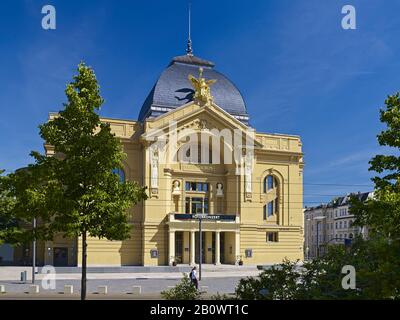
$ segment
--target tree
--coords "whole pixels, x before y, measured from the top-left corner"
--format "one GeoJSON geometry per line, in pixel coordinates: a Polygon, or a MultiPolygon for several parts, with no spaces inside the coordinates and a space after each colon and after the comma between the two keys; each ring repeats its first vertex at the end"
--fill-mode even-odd
{"type": "MultiPolygon", "coordinates": [[[[247,278],[240,281],[236,289],[236,298],[241,299],[400,299],[400,255],[400,156],[392,155],[377,155],[370,162],[370,170],[375,171],[380,175],[373,178],[375,185],[374,197],[364,202],[355,196],[351,197],[351,213],[356,216],[355,225],[368,227],[369,233],[368,239],[364,239],[360,236],[356,237],[349,248],[339,245],[329,246],[327,254],[323,257],[298,266],[296,262],[285,261],[281,264],[261,273],[258,278],[247,278]],[[344,289],[341,282],[344,276],[341,269],[346,265],[354,266],[356,273],[356,289],[344,289]]],[[[381,146],[395,147],[398,155],[400,148],[400,93],[388,97],[385,103],[386,107],[380,111],[380,119],[388,127],[378,135],[378,141],[381,146]]]]}
{"type": "MultiPolygon", "coordinates": [[[[363,203],[354,198],[352,200],[352,207],[351,212],[356,215],[356,224],[363,226],[368,226],[372,234],[380,235],[392,239],[396,241],[400,241],[400,156],[392,155],[376,155],[370,162],[370,171],[374,171],[381,175],[373,178],[375,185],[375,198],[363,203]]],[[[395,148],[398,155],[400,151],[400,93],[388,97],[385,102],[385,107],[380,110],[380,121],[386,124],[387,129],[378,134],[377,138],[380,145],[395,148]]]]}
{"type": "MultiPolygon", "coordinates": [[[[112,171],[117,168],[122,168],[122,161],[125,156],[120,142],[111,131],[110,125],[101,122],[97,112],[103,103],[96,78],[92,69],[81,62],[78,67],[78,73],[66,88],[67,102],[62,110],[52,119],[39,127],[41,136],[47,145],[54,150],[54,156],[48,156],[35,152],[31,152],[36,162],[25,170],[11,175],[7,178],[8,189],[12,191],[16,204],[12,212],[14,217],[27,221],[34,215],[40,220],[34,236],[38,239],[51,239],[56,233],[61,233],[66,237],[82,237],[82,263],[81,300],[86,299],[87,241],[87,236],[117,240],[129,239],[130,233],[127,210],[135,204],[147,198],[145,189],[134,182],[127,181],[121,182],[119,176],[112,171]],[[30,177],[24,188],[18,181],[30,177]]],[[[32,236],[32,231],[20,227],[10,233],[18,236],[16,241],[25,241],[32,236]]]]}
{"type": "Polygon", "coordinates": [[[7,186],[8,178],[7,176],[3,176],[4,170],[0,170],[0,245],[8,235],[10,229],[16,227],[16,222],[13,218],[11,214],[10,214],[14,205],[14,200],[11,195],[9,191],[7,186]]]}
{"type": "Polygon", "coordinates": [[[26,244],[30,242],[35,238],[37,239],[50,240],[51,238],[47,224],[50,220],[52,215],[51,209],[45,207],[46,202],[44,200],[48,191],[52,184],[47,175],[48,171],[46,167],[35,165],[29,165],[5,176],[0,176],[0,241],[17,245],[20,244],[26,244]],[[32,227],[33,218],[40,219],[41,223],[34,231],[32,227]]]}

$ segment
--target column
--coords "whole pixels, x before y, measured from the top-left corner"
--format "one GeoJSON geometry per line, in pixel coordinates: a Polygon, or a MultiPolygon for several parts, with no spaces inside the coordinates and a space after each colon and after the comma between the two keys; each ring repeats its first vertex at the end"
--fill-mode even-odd
{"type": "Polygon", "coordinates": [[[190,231],[190,265],[195,265],[195,231],[190,231]]]}
{"type": "Polygon", "coordinates": [[[220,231],[216,231],[215,234],[215,247],[216,245],[215,252],[215,265],[220,265],[220,231]]]}
{"type": "Polygon", "coordinates": [[[169,264],[172,265],[172,263],[175,259],[175,232],[174,230],[170,230],[169,233],[169,264]]]}
{"type": "Polygon", "coordinates": [[[236,231],[235,234],[235,261],[238,261],[240,257],[240,231],[236,231]]]}

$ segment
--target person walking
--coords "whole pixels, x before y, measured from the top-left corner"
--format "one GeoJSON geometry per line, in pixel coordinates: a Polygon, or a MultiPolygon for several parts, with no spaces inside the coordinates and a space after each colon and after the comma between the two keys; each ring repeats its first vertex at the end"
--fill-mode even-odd
{"type": "Polygon", "coordinates": [[[195,287],[198,291],[198,284],[197,273],[196,268],[197,270],[196,266],[194,266],[191,271],[190,274],[190,278],[191,282],[195,287]]]}

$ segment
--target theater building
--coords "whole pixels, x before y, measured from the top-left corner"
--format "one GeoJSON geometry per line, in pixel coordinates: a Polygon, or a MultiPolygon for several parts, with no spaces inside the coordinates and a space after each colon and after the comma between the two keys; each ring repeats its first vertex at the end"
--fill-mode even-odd
{"type": "MultiPolygon", "coordinates": [[[[149,198],[128,211],[132,228],[130,239],[123,241],[112,241],[88,238],[88,266],[124,265],[143,265],[148,266],[198,263],[201,257],[203,263],[214,264],[264,264],[281,262],[285,257],[292,260],[303,259],[303,220],[302,205],[303,157],[301,139],[295,135],[263,133],[254,131],[241,93],[227,77],[216,70],[213,63],[196,57],[190,51],[186,55],[175,57],[161,74],[145,100],[136,120],[101,118],[110,124],[114,133],[121,141],[127,156],[123,168],[116,170],[122,179],[138,181],[148,187],[149,198]],[[209,137],[210,146],[183,137],[185,131],[209,137]],[[232,161],[225,161],[227,154],[232,154],[232,161]],[[201,217],[201,238],[199,231],[201,217]]],[[[81,265],[80,240],[59,238],[38,245],[38,264],[81,265]]],[[[52,155],[51,146],[45,146],[47,154],[52,155]]],[[[268,123],[262,129],[268,131],[268,123]]]]}

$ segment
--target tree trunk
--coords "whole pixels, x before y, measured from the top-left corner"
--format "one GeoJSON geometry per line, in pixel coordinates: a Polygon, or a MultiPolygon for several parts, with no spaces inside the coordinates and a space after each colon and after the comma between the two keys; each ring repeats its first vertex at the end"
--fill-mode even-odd
{"type": "Polygon", "coordinates": [[[86,295],[87,269],[87,245],[86,236],[86,232],[85,230],[82,234],[82,265],[81,284],[81,300],[86,300],[86,295]]]}

